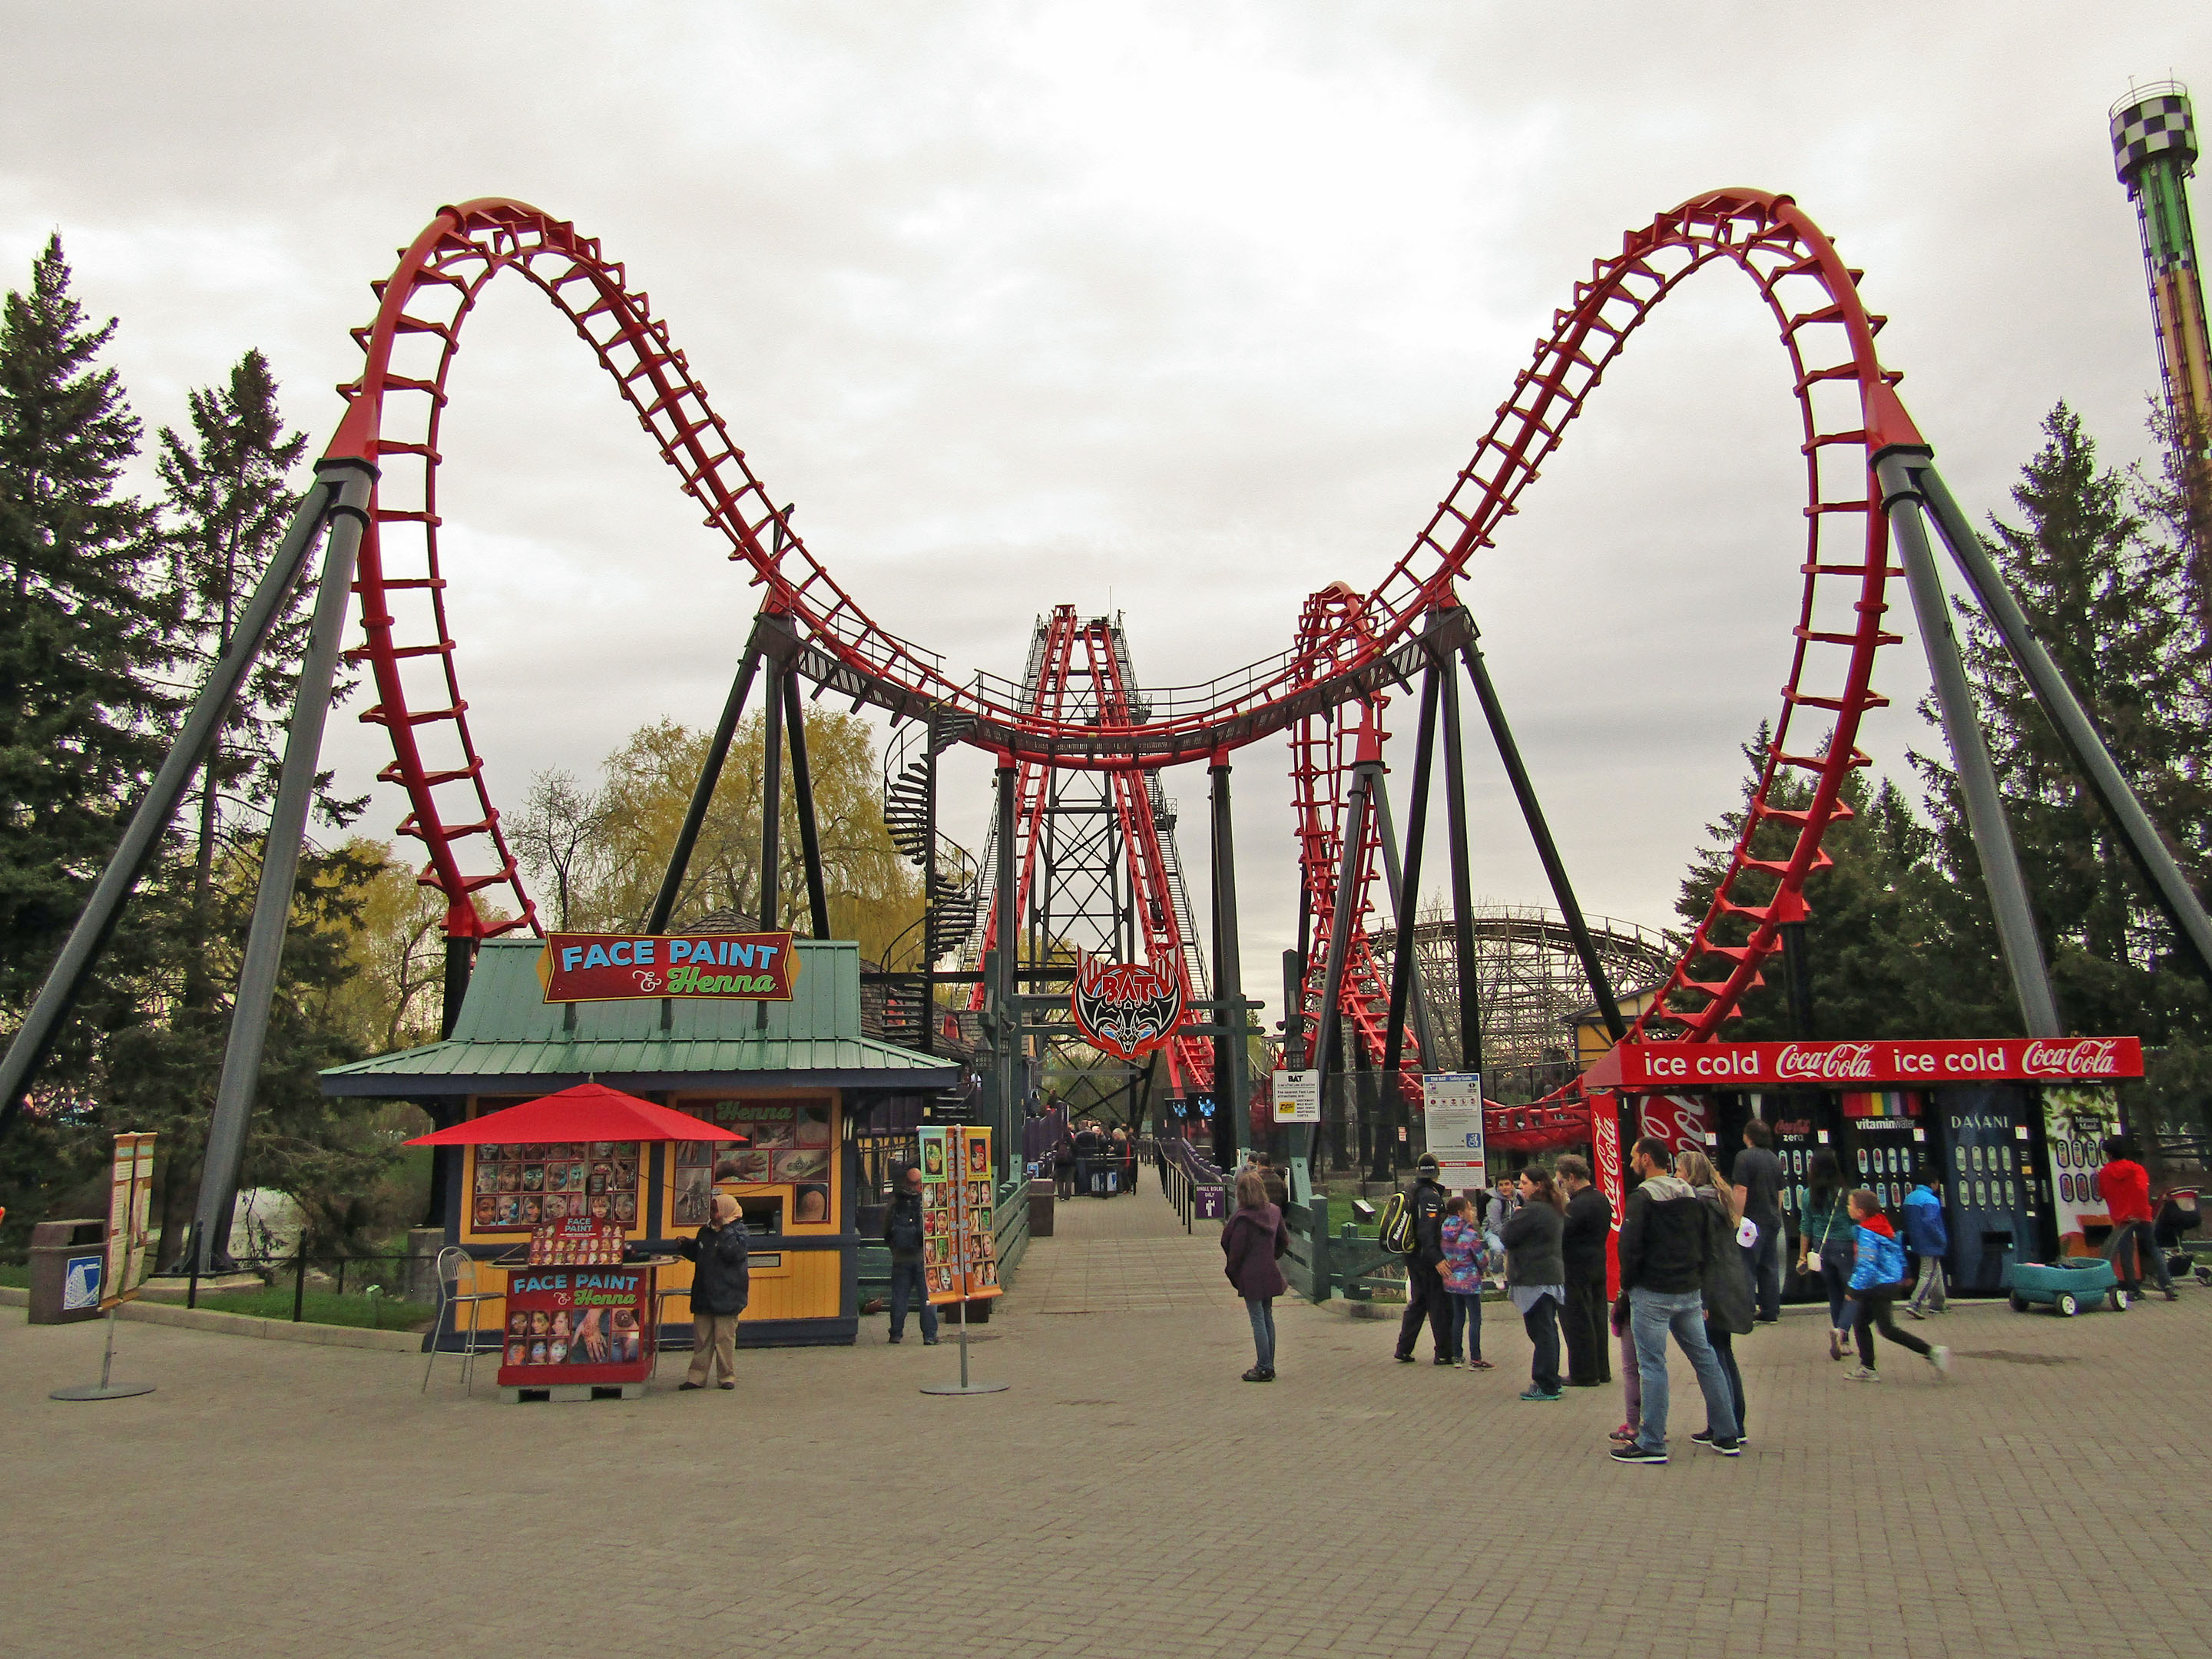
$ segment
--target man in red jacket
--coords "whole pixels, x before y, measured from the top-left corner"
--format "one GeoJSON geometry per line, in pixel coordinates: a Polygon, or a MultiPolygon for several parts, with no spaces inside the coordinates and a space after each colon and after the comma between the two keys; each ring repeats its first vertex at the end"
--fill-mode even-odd
{"type": "Polygon", "coordinates": [[[2150,1263],[2155,1282],[2168,1301],[2179,1301],[2164,1256],[2155,1240],[2147,1170],[2135,1159],[2132,1143],[2117,1135],[2101,1142],[2107,1160],[2097,1176],[2097,1191],[2106,1206],[2113,1227],[2103,1253],[2112,1261],[2124,1292],[2132,1300],[2142,1297],[2137,1255],[2150,1263]]]}

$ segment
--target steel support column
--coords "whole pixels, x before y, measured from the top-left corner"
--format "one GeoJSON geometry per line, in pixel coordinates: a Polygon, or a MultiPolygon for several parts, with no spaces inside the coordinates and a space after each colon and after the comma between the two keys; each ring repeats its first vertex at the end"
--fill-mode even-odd
{"type": "Polygon", "coordinates": [[[1001,756],[996,772],[996,869],[994,899],[997,912],[997,945],[991,994],[996,1004],[998,1031],[994,1048],[995,1079],[1000,1112],[998,1140],[1002,1173],[1018,1108],[1023,1056],[1020,1053],[1017,933],[1019,922],[1014,840],[1018,770],[1010,757],[1001,756]]]}
{"type": "Polygon", "coordinates": [[[818,940],[830,938],[828,904],[813,794],[805,736],[803,712],[796,673],[787,672],[782,678],[783,705],[804,868],[807,888],[812,936],[818,940]]]}
{"type": "Polygon", "coordinates": [[[692,853],[717,788],[732,738],[763,658],[762,636],[766,617],[757,620],[730,690],[660,888],[648,917],[645,932],[655,934],[665,933],[676,905],[692,853]]]}
{"type": "Polygon", "coordinates": [[[209,673],[175,740],[139,803],[0,1064],[0,1133],[13,1121],[33,1075],[48,1055],[120,918],[123,908],[161,842],[179,800],[219,737],[234,700],[321,538],[334,507],[365,510],[377,474],[374,468],[359,460],[325,459],[318,465],[316,480],[301,498],[280,544],[250,597],[227,647],[209,673]]]}
{"type": "Polygon", "coordinates": [[[1940,533],[2074,761],[2075,769],[2114,825],[2151,895],[2205,978],[2212,981],[2212,919],[2113,759],[2091,717],[2034,634],[2021,608],[1932,465],[1925,459],[1911,468],[1940,533]]]}
{"type": "Polygon", "coordinates": [[[1246,1010],[1243,1009],[1238,911],[1235,873],[1230,763],[1218,754],[1211,764],[1214,887],[1212,903],[1216,923],[1216,957],[1213,989],[1220,1003],[1220,1022],[1231,1030],[1217,1048],[1216,1084],[1217,1109],[1231,1113],[1235,1150],[1239,1164],[1250,1145],[1248,1071],[1249,1057],[1246,1010]]]}
{"type": "MultiPolygon", "coordinates": [[[[1441,682],[1450,670],[1432,663],[1425,675],[1415,743],[1414,763],[1401,883],[1394,848],[1389,868],[1396,931],[1383,1058],[1386,1082],[1401,1068],[1404,1030],[1408,1003],[1415,995],[1416,921],[1401,895],[1409,892],[1418,896],[1423,860],[1441,682]]],[[[1424,1027],[1418,1031],[1425,1064],[1434,1066],[1433,1035],[1424,1027]]],[[[1383,830],[1386,848],[1390,846],[1390,828],[1386,823],[1383,830]]]]}
{"type": "MultiPolygon", "coordinates": [[[[1378,761],[1362,761],[1356,764],[1346,800],[1328,953],[1325,961],[1316,1050],[1318,1087],[1326,1094],[1329,1060],[1337,1054],[1337,1034],[1341,1024],[1340,1003],[1356,907],[1356,880],[1369,831],[1369,811],[1372,789],[1381,768],[1378,761]]],[[[1351,1043],[1356,1055],[1360,1051],[1356,1036],[1351,1043]]],[[[1364,1097],[1360,1104],[1361,1121],[1366,1120],[1364,1097]]]]}
{"type": "MultiPolygon", "coordinates": [[[[783,682],[789,670],[772,657],[764,665],[768,681],[764,689],[765,721],[760,867],[760,893],[757,926],[763,932],[777,931],[780,904],[780,842],[783,761],[783,682]]],[[[760,1005],[764,1017],[767,1005],[760,1005]]]]}
{"type": "Polygon", "coordinates": [[[1954,759],[1971,835],[1994,913],[2001,947],[2027,1036],[2057,1036],[2063,1030],[2022,872],[1974,702],[1952,630],[1949,611],[1920,516],[1923,499],[1911,464],[1917,452],[1892,449],[1877,457],[1875,471],[1882,492],[1882,506],[1903,565],[1946,736],[1954,759]]]}
{"type": "Polygon", "coordinates": [[[343,638],[358,550],[369,520],[367,504],[343,501],[331,509],[331,526],[306,649],[299,672],[279,780],[266,836],[261,871],[202,1169],[196,1214],[193,1259],[199,1273],[210,1273],[219,1255],[228,1264],[228,1225],[265,1043],[268,1020],[289,921],[307,814],[314,793],[323,736],[343,638]]]}
{"type": "Polygon", "coordinates": [[[1440,703],[1442,711],[1448,836],[1453,909],[1455,971],[1459,990],[1461,1071],[1479,1073],[1482,1069],[1478,969],[1474,945],[1465,787],[1465,767],[1456,675],[1445,672],[1441,678],[1440,703]]]}

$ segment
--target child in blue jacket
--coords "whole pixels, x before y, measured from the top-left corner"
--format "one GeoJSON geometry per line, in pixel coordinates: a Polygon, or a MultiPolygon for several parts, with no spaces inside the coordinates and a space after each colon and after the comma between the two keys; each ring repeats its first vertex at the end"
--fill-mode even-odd
{"type": "Polygon", "coordinates": [[[1878,1381],[1873,1333],[1877,1327],[1889,1340],[1922,1355],[1940,1372],[1948,1371],[1949,1349],[1930,1345],[1894,1326],[1891,1307],[1902,1288],[1905,1273],[1905,1253],[1875,1194],[1863,1188],[1850,1194],[1849,1203],[1855,1225],[1856,1262],[1848,1290],[1855,1311],[1854,1328],[1860,1364],[1850,1375],[1852,1380],[1878,1381]]]}
{"type": "Polygon", "coordinates": [[[1906,1244],[1917,1260],[1917,1272],[1911,1294],[1905,1305],[1905,1311],[1917,1320],[1948,1310],[1943,1262],[1948,1252],[1948,1234],[1942,1203],[1929,1181],[1924,1178],[1917,1182],[1905,1200],[1902,1209],[1906,1244]]]}

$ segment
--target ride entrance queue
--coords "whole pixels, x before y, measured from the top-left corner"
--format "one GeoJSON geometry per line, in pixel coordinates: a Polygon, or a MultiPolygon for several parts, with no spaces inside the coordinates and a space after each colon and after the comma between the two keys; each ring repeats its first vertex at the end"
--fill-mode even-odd
{"type": "MultiPolygon", "coordinates": [[[[1930,1181],[1942,1198],[1950,1247],[1944,1267],[1952,1289],[1969,1294],[1998,1294],[2011,1265],[2096,1251],[2112,1228],[2096,1184],[2103,1138],[2120,1132],[2116,1085],[2143,1075],[2141,1042],[2134,1037],[1620,1044],[1607,1053],[1581,1079],[1595,1109],[1610,1095],[1620,1103],[1622,1140],[1655,1133],[1674,1146],[1711,1150],[1725,1172],[1752,1118],[1765,1121],[1789,1179],[1781,1194],[1789,1260],[1795,1260],[1813,1161],[1822,1148],[1835,1152],[1845,1188],[1871,1190],[1900,1229],[1902,1200],[1917,1181],[1930,1181]]],[[[1818,1285],[1784,1275],[1788,1299],[1819,1299],[1818,1285]]]]}

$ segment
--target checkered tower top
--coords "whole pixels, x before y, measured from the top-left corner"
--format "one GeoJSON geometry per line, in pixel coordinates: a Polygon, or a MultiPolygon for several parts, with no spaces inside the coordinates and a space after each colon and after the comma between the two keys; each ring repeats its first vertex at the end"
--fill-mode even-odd
{"type": "Polygon", "coordinates": [[[2133,190],[2137,174],[2151,161],[2172,158],[2185,175],[2192,168],[2199,153],[2187,88],[2178,82],[2169,82],[2133,90],[2112,111],[2110,122],[2118,178],[2133,190]]]}

